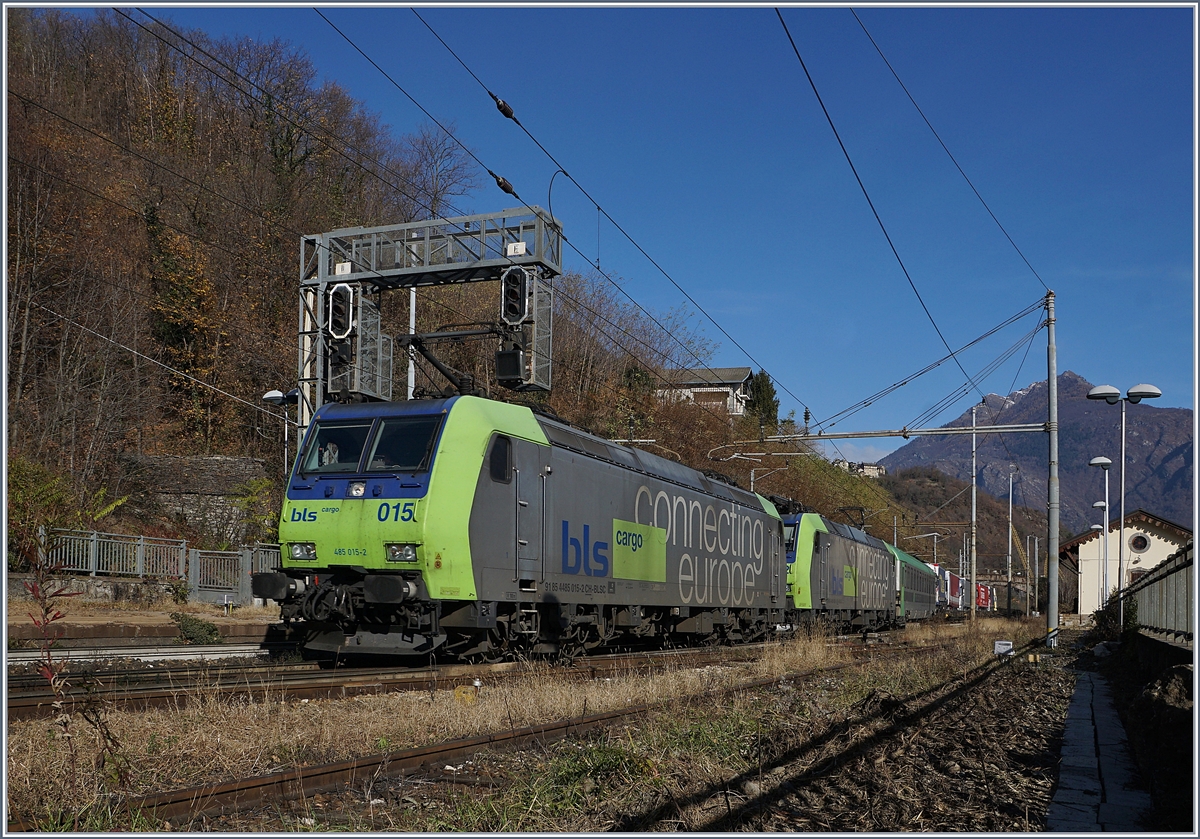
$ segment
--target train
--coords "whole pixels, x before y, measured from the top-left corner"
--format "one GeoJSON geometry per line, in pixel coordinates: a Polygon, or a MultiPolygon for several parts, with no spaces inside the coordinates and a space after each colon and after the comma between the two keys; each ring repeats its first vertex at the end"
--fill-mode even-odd
{"type": "MultiPolygon", "coordinates": [[[[936,612],[949,618],[960,618],[970,611],[970,582],[938,564],[927,563],[937,576],[936,612]]],[[[975,604],[977,612],[995,612],[1001,610],[997,599],[1004,591],[998,592],[997,587],[984,583],[977,583],[975,587],[975,604]]],[[[1014,592],[1014,612],[1025,612],[1025,595],[1023,591],[1018,595],[1014,592]]]]}
{"type": "Polygon", "coordinates": [[[782,515],[770,499],[651,453],[605,440],[522,405],[462,395],[404,402],[327,403],[314,413],[289,476],[279,524],[280,566],[251,576],[253,596],[278,602],[283,621],[309,654],[437,656],[466,661],[493,661],[516,655],[574,656],[606,648],[746,643],[773,638],[821,620],[865,631],[927,618],[937,610],[937,573],[895,546],[809,511],[782,515]]]}

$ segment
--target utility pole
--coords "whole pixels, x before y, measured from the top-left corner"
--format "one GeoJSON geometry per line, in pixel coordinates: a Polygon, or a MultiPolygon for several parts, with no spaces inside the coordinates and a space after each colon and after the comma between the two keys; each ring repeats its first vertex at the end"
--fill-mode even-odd
{"type": "Polygon", "coordinates": [[[968,534],[965,530],[962,535],[962,542],[959,553],[959,560],[958,575],[960,579],[964,578],[965,564],[967,553],[967,538],[968,534]]]}
{"type": "Polygon", "coordinates": [[[1012,495],[1013,485],[1014,465],[1010,464],[1009,479],[1008,510],[1008,543],[1006,563],[1007,572],[1007,610],[1010,617],[1012,609],[1012,535],[1013,531],[1012,524],[1012,495]]]}
{"type": "Polygon", "coordinates": [[[1031,612],[1036,612],[1039,606],[1038,591],[1038,573],[1039,575],[1037,550],[1038,542],[1038,536],[1031,534],[1027,534],[1027,551],[1030,538],[1033,540],[1034,547],[1032,552],[1033,570],[1033,589],[1034,597],[1031,612]]]}
{"type": "MultiPolygon", "coordinates": [[[[407,399],[412,401],[415,387],[415,352],[411,345],[408,349],[408,369],[407,392],[407,399]]],[[[416,335],[415,327],[416,323],[415,315],[416,295],[415,288],[410,288],[409,301],[409,335],[416,335]]]]}
{"type": "Polygon", "coordinates": [[[977,443],[975,430],[976,426],[976,414],[977,406],[972,406],[972,472],[971,505],[970,554],[970,579],[971,621],[976,620],[977,604],[977,544],[977,443]]]}
{"type": "Polygon", "coordinates": [[[1047,561],[1048,583],[1047,634],[1047,647],[1056,647],[1059,618],[1058,602],[1059,592],[1059,524],[1060,512],[1058,462],[1058,418],[1057,365],[1055,335],[1054,292],[1047,292],[1046,299],[1048,341],[1047,345],[1048,385],[1049,476],[1048,481],[1048,544],[1047,561]]]}

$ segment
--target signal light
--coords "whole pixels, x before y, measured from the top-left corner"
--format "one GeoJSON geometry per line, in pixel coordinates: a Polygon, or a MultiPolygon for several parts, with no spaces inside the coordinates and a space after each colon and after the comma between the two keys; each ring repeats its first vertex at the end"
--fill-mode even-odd
{"type": "Polygon", "coordinates": [[[332,345],[330,355],[329,363],[333,366],[343,366],[351,364],[353,359],[351,343],[347,341],[341,341],[332,345]]]}
{"type": "Polygon", "coordinates": [[[496,353],[495,359],[498,383],[506,387],[515,388],[525,384],[526,376],[524,352],[518,348],[501,350],[496,353]]]}
{"type": "Polygon", "coordinates": [[[353,315],[354,293],[353,287],[345,283],[338,283],[331,288],[328,295],[328,303],[327,326],[330,336],[338,340],[342,340],[348,337],[353,329],[354,323],[353,315]]]}
{"type": "Polygon", "coordinates": [[[529,316],[529,272],[521,266],[511,266],[505,270],[501,276],[501,319],[507,326],[520,326],[529,316]]]}

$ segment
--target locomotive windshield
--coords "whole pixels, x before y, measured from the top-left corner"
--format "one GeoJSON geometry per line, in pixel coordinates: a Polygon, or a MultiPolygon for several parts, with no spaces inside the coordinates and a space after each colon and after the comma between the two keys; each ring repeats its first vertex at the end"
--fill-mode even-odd
{"type": "Polygon", "coordinates": [[[428,470],[437,433],[441,420],[441,416],[417,416],[382,420],[369,459],[368,471],[398,471],[414,473],[428,470]]]}
{"type": "Polygon", "coordinates": [[[300,471],[304,473],[321,473],[356,472],[371,426],[370,420],[348,423],[320,423],[311,436],[307,450],[303,458],[300,471]]]}
{"type": "Polygon", "coordinates": [[[785,551],[789,553],[795,551],[796,547],[796,536],[799,526],[798,522],[784,523],[784,531],[785,551]]]}
{"type": "Polygon", "coordinates": [[[366,471],[375,472],[385,471],[414,473],[428,471],[441,419],[441,415],[388,418],[380,421],[373,435],[371,420],[318,423],[302,459],[300,471],[305,474],[358,472],[366,451],[366,471]]]}

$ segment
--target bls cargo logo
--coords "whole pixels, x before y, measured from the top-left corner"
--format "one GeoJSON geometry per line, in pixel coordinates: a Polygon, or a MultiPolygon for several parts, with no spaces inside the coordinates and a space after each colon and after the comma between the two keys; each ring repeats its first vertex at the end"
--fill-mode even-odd
{"type": "Polygon", "coordinates": [[[567,574],[584,574],[589,576],[655,582],[666,582],[666,536],[662,529],[614,518],[612,522],[612,542],[592,541],[593,528],[587,524],[582,525],[582,535],[576,538],[568,521],[562,521],[562,573],[567,574]]]}
{"type": "Polygon", "coordinates": [[[593,544],[590,539],[590,528],[588,524],[583,524],[581,539],[570,536],[570,522],[562,520],[562,572],[566,574],[578,574],[582,571],[585,575],[603,577],[609,574],[609,560],[606,552],[609,547],[607,542],[597,541],[593,544]]]}

